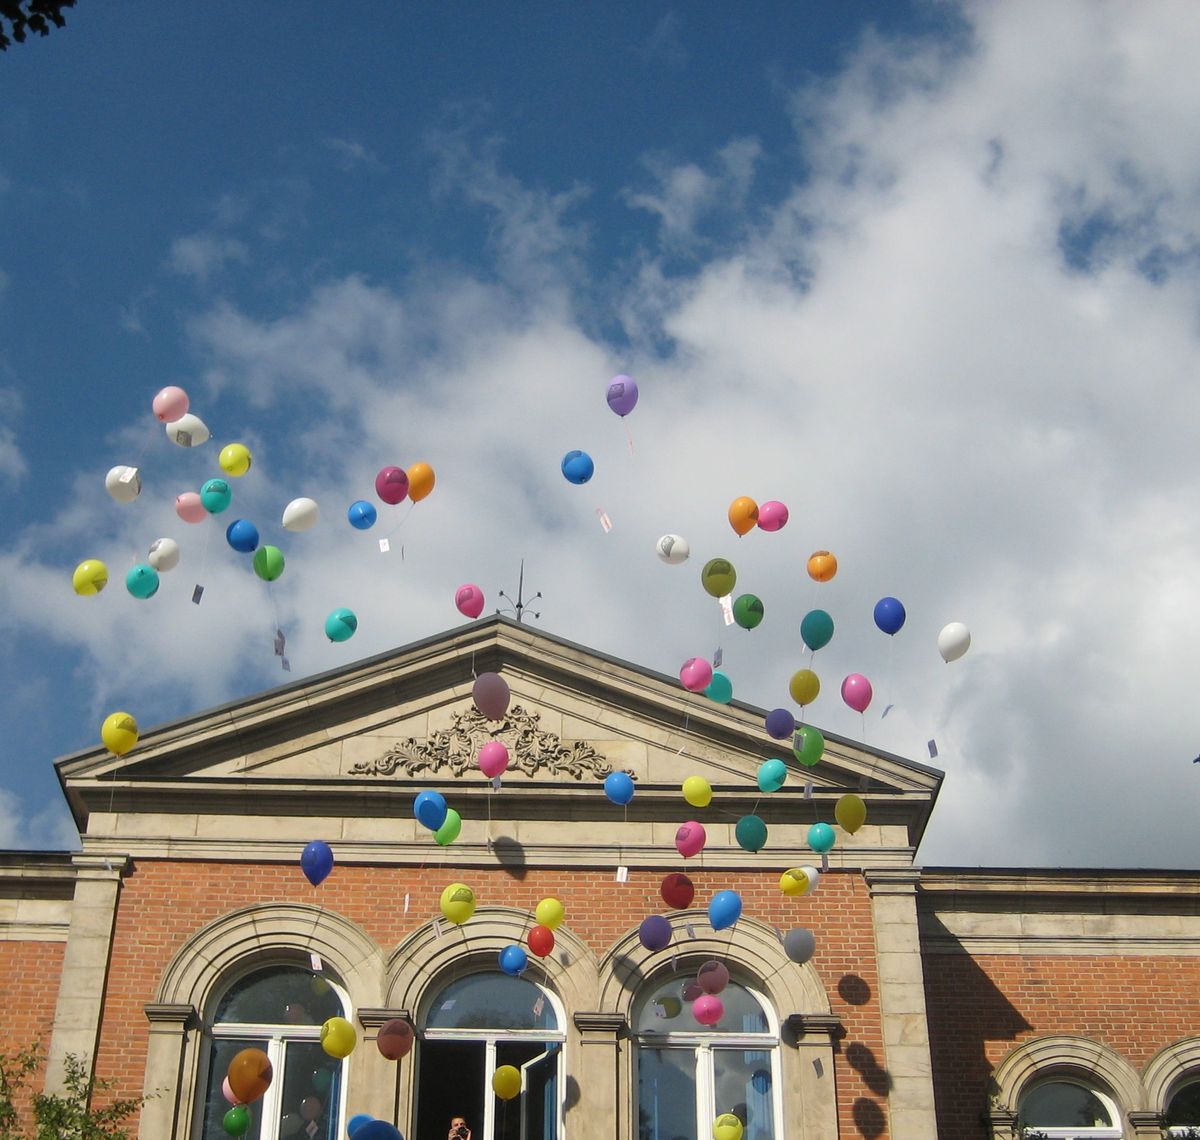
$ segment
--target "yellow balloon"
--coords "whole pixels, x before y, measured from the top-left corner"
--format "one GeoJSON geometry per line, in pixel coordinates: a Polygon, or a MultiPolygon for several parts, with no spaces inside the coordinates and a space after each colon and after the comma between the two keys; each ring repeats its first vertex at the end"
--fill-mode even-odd
{"type": "Polygon", "coordinates": [[[866,819],[866,804],[857,794],[847,793],[840,797],[835,806],[835,817],[840,826],[850,834],[856,833],[863,825],[866,819]]]}
{"type": "Polygon", "coordinates": [[[690,776],[684,780],[682,787],[683,796],[689,805],[699,808],[705,808],[710,804],[713,797],[712,789],[706,778],[699,776],[690,776]]]}
{"type": "Polygon", "coordinates": [[[541,900],[535,909],[535,917],[538,923],[550,930],[556,930],[564,919],[565,909],[562,903],[555,897],[548,897],[541,900]]]}
{"type": "Polygon", "coordinates": [[[452,883],[441,894],[440,907],[443,914],[447,919],[456,925],[460,925],[470,919],[476,909],[476,898],[472,889],[467,885],[460,883],[452,883]]]}
{"type": "Polygon", "coordinates": [[[423,462],[418,462],[407,468],[408,482],[408,494],[410,499],[415,502],[421,501],[429,495],[435,486],[435,474],[431,466],[423,462]]]}
{"type": "Polygon", "coordinates": [[[806,867],[788,869],[781,876],[779,885],[782,892],[788,897],[801,897],[811,892],[815,888],[820,874],[815,868],[806,867]]]}
{"type": "Polygon", "coordinates": [[[329,1056],[339,1059],[349,1056],[357,1044],[357,1033],[349,1021],[339,1016],[330,1018],[322,1025],[320,1033],[321,1046],[329,1056]]]}
{"type": "Polygon", "coordinates": [[[244,476],[250,469],[252,462],[252,454],[246,446],[240,443],[232,443],[223,448],[219,454],[218,459],[219,466],[227,474],[234,477],[244,476]]]}
{"type": "Polygon", "coordinates": [[[104,745],[117,756],[122,756],[133,748],[139,737],[138,725],[134,717],[126,712],[114,712],[105,719],[101,728],[101,739],[104,745]]]}
{"type": "Polygon", "coordinates": [[[792,676],[789,686],[789,690],[793,700],[802,707],[812,703],[820,693],[820,681],[817,675],[810,669],[801,669],[792,676]]]}
{"type": "Polygon", "coordinates": [[[108,568],[102,561],[89,559],[79,564],[74,572],[72,581],[74,590],[79,596],[86,596],[98,594],[105,586],[108,580],[108,568]]]}
{"type": "Polygon", "coordinates": [[[725,1113],[718,1116],[714,1121],[712,1133],[714,1140],[741,1140],[743,1133],[743,1124],[738,1117],[730,1113],[725,1113]]]}
{"type": "Polygon", "coordinates": [[[815,581],[822,582],[830,581],[836,574],[838,566],[836,557],[830,551],[822,550],[811,555],[807,564],[808,573],[815,581]]]}
{"type": "Polygon", "coordinates": [[[511,1065],[502,1065],[495,1070],[492,1081],[492,1086],[495,1093],[501,1100],[510,1100],[516,1097],[521,1091],[521,1075],[518,1069],[511,1065]]]}
{"type": "Polygon", "coordinates": [[[731,526],[739,537],[745,535],[757,525],[759,510],[757,503],[751,498],[743,496],[733,500],[728,510],[728,518],[731,526]]]}

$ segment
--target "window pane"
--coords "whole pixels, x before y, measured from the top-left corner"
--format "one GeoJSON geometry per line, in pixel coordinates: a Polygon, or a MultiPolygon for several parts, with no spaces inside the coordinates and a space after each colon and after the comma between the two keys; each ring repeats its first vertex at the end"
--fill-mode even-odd
{"type": "Polygon", "coordinates": [[[298,967],[273,966],[248,975],[234,983],[224,995],[216,1011],[214,1023],[301,1025],[321,1025],[332,1016],[343,1016],[342,1005],[335,991],[325,978],[298,967]]]}
{"type": "Polygon", "coordinates": [[[1171,1098],[1166,1117],[1166,1124],[1170,1126],[1200,1126],[1200,1081],[1196,1081],[1183,1087],[1171,1098]]]}
{"type": "Polygon", "coordinates": [[[744,1126],[744,1140],[774,1140],[773,1079],[770,1054],[765,1050],[739,1050],[720,1048],[713,1050],[715,1105],[715,1114],[732,1113],[742,1121],[744,1126]]]}
{"type": "Polygon", "coordinates": [[[720,1022],[713,1026],[700,1025],[691,1014],[690,1002],[684,998],[685,987],[694,989],[695,974],[675,975],[655,987],[639,1007],[636,1023],[636,1032],[657,1034],[679,1032],[693,1033],[698,1032],[761,1033],[769,1030],[766,1016],[757,1000],[743,987],[731,981],[719,995],[725,1010],[720,1022]]]}
{"type": "Polygon", "coordinates": [[[697,1140],[696,1125],[696,1061],[694,1050],[639,1047],[638,1051],[639,1119],[639,1140],[697,1140]]]}
{"type": "Polygon", "coordinates": [[[1043,1083],[1031,1091],[1022,1101],[1020,1116],[1022,1126],[1071,1127],[1087,1127],[1112,1126],[1110,1115],[1102,1102],[1091,1090],[1072,1082],[1060,1081],[1043,1083]]]}
{"type": "Polygon", "coordinates": [[[494,1096],[495,1140],[556,1140],[557,1099],[548,1113],[547,1094],[557,1097],[558,1045],[526,1040],[525,1041],[497,1041],[495,1062],[497,1067],[511,1065],[522,1073],[522,1089],[518,1096],[506,1101],[494,1096]]]}
{"type": "MultiPolygon", "coordinates": [[[[205,1140],[229,1140],[222,1123],[225,1115],[232,1107],[221,1092],[230,1062],[237,1053],[246,1048],[261,1048],[265,1050],[266,1042],[261,1040],[220,1038],[213,1040],[209,1054],[208,1077],[204,1105],[204,1112],[200,1135],[205,1140]]],[[[251,1117],[251,1127],[245,1135],[245,1140],[259,1140],[261,1134],[261,1102],[249,1106],[251,1117]]]]}
{"type": "Polygon", "coordinates": [[[464,1028],[505,1030],[544,1029],[554,1030],[558,1028],[553,1004],[537,986],[526,980],[503,975],[479,973],[467,976],[450,984],[436,1000],[426,1020],[426,1028],[460,1029],[464,1028]]]}
{"type": "Polygon", "coordinates": [[[327,1055],[317,1041],[291,1041],[286,1044],[281,1098],[279,1137],[298,1135],[316,1140],[335,1140],[339,1137],[338,1110],[340,1097],[341,1063],[327,1055]]]}

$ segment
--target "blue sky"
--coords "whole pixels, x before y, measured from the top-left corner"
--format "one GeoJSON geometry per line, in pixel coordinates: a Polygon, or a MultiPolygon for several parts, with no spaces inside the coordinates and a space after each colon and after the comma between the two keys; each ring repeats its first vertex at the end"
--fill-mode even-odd
{"type": "Polygon", "coordinates": [[[61,29],[0,56],[0,491],[0,710],[17,729],[0,749],[0,846],[63,846],[71,839],[51,760],[93,742],[105,713],[125,707],[147,726],[279,683],[272,632],[283,625],[296,678],[454,626],[454,588],[477,580],[493,608],[524,556],[549,631],[666,672],[721,643],[738,697],[769,707],[787,703],[787,678],[807,662],[797,629],[807,608],[829,608],[840,632],[814,663],[824,688],[810,715],[818,724],[925,762],[934,737],[947,784],[921,858],[937,863],[1197,865],[1190,824],[1200,746],[1189,682],[1200,613],[1192,588],[1200,547],[1194,520],[1200,98],[1188,82],[1200,21],[1190,4],[920,4],[347,6],[333,18],[327,5],[158,4],[136,17],[84,0],[61,29]],[[233,507],[286,549],[288,571],[267,589],[224,544],[225,515],[193,529],[174,517],[173,497],[216,473],[216,446],[240,439],[256,454],[233,507]],[[361,535],[342,520],[382,466],[419,460],[439,472],[435,494],[361,535]],[[753,633],[725,629],[696,579],[712,555],[730,556],[768,614],[753,633]],[[173,448],[148,410],[163,385],[181,384],[215,434],[206,450],[173,448]],[[130,599],[118,578],[162,534],[184,544],[183,562],[149,603],[130,599]],[[786,530],[733,537],[724,510],[738,494],[789,503],[786,530]],[[117,579],[95,600],[72,595],[69,572],[84,557],[104,557],[117,579]],[[278,528],[281,505],[301,493],[322,502],[321,527],[301,537],[278,528]],[[118,507],[102,489],[113,464],[138,463],[146,486],[137,503],[118,507]],[[911,619],[893,645],[871,626],[871,606],[885,593],[903,598],[911,619]],[[863,721],[840,704],[837,685],[849,671],[872,676],[878,697],[863,721]],[[624,427],[603,404],[609,378],[635,374],[643,399],[624,427]],[[933,649],[938,628],[955,619],[972,627],[972,653],[948,668],[933,649]],[[575,446],[594,454],[598,476],[584,489],[564,483],[557,462],[575,446]],[[359,612],[360,633],[342,646],[324,640],[323,615],[337,604],[359,612]],[[674,530],[693,542],[693,560],[675,569],[654,559],[654,539],[674,530]],[[819,588],[803,572],[808,553],[823,547],[840,555],[839,578],[819,588]]]}

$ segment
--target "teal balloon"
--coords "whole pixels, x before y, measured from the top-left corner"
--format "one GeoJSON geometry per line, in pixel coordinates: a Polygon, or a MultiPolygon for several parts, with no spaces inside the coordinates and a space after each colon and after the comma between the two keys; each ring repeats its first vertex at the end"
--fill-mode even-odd
{"type": "Polygon", "coordinates": [[[732,700],[733,694],[733,688],[731,680],[724,674],[714,670],[711,681],[704,691],[704,695],[717,703],[726,704],[732,700]]]}
{"type": "Polygon", "coordinates": [[[814,652],[829,644],[834,634],[834,623],[832,618],[826,611],[817,609],[806,614],[801,623],[800,630],[802,639],[807,647],[814,652]]]}
{"type": "Polygon", "coordinates": [[[759,790],[765,793],[770,793],[779,790],[786,781],[787,773],[787,767],[783,760],[776,758],[772,758],[763,762],[759,767],[757,779],[759,790]]]}
{"type": "Polygon", "coordinates": [[[211,514],[216,514],[222,512],[229,506],[232,499],[232,491],[227,481],[219,478],[214,478],[207,481],[201,486],[199,494],[202,506],[211,514]]]}
{"type": "Polygon", "coordinates": [[[345,608],[339,608],[331,612],[327,617],[325,623],[325,631],[328,638],[335,642],[344,642],[354,635],[359,621],[353,611],[345,608]]]}
{"type": "Polygon", "coordinates": [[[747,630],[752,630],[762,622],[765,614],[763,603],[757,596],[750,594],[742,594],[733,602],[733,614],[735,623],[740,627],[747,630]]]}
{"type": "Polygon", "coordinates": [[[126,576],[126,582],[127,590],[133,597],[144,600],[153,596],[159,588],[160,582],[158,573],[151,565],[144,563],[137,563],[129,570],[126,576]]]}
{"type": "Polygon", "coordinates": [[[742,849],[754,853],[760,851],[767,843],[767,828],[763,820],[755,815],[747,815],[738,820],[735,829],[735,837],[738,844],[742,849]]]}
{"type": "Polygon", "coordinates": [[[836,834],[830,824],[819,822],[813,824],[808,831],[807,840],[809,847],[815,852],[823,854],[831,850],[836,842],[836,834]]]}
{"type": "Polygon", "coordinates": [[[808,767],[812,767],[819,763],[824,753],[825,745],[823,734],[812,725],[802,725],[797,730],[794,740],[794,754],[799,762],[808,767]]]}

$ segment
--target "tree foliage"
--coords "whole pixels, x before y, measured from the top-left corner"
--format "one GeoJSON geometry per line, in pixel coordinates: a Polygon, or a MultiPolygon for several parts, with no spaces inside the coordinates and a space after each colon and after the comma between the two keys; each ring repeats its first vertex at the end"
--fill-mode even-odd
{"type": "Polygon", "coordinates": [[[46,37],[49,33],[51,24],[60,28],[64,27],[66,22],[61,10],[74,6],[76,0],[0,0],[0,51],[6,50],[12,42],[23,43],[30,31],[46,37]]]}

